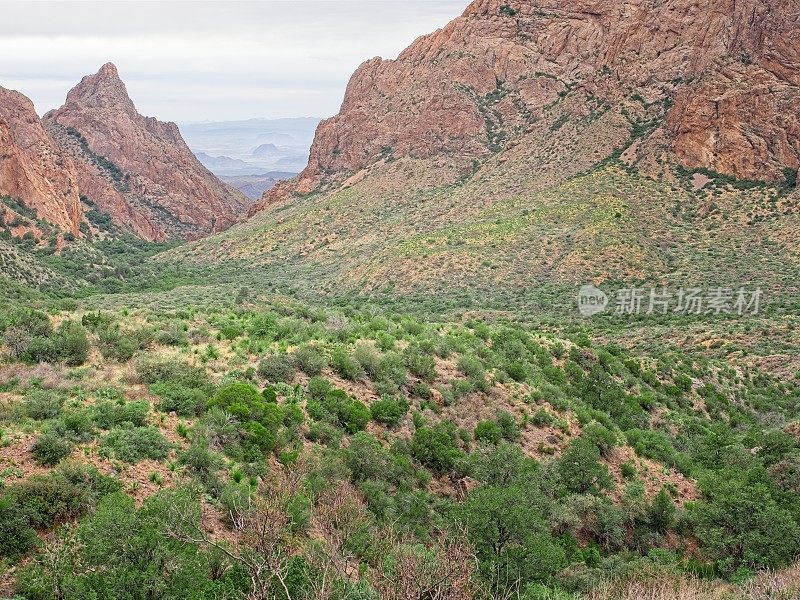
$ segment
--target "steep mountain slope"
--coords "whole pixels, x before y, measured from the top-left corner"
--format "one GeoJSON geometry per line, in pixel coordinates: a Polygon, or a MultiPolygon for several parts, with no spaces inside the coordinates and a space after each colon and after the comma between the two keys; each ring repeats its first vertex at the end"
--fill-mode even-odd
{"type": "Polygon", "coordinates": [[[573,312],[575,286],[587,282],[720,286],[763,285],[774,299],[787,298],[800,280],[800,198],[795,184],[798,161],[798,92],[796,50],[788,44],[799,28],[794,2],[715,4],[707,11],[697,2],[636,3],[618,0],[608,3],[542,4],[477,1],[440,32],[419,39],[395,61],[369,60],[353,75],[340,114],[320,125],[308,168],[295,180],[278,184],[254,209],[251,221],[226,233],[172,252],[168,257],[199,266],[214,260],[230,270],[327,293],[370,292],[438,294],[485,303],[493,297],[508,311],[547,309],[573,312]],[[720,108],[705,115],[704,102],[720,108]]]}
{"type": "Polygon", "coordinates": [[[237,221],[246,209],[248,201],[241,193],[220,181],[197,161],[186,145],[176,125],[139,115],[113,64],[105,64],[96,74],[86,77],[69,92],[64,106],[45,115],[43,120],[50,133],[64,151],[77,165],[81,193],[110,215],[117,226],[131,230],[144,239],[159,241],[176,238],[193,239],[225,229],[237,221]]]}
{"type": "MultiPolygon", "coordinates": [[[[78,175],[72,161],[65,158],[43,128],[31,101],[20,93],[0,87],[0,196],[10,196],[24,199],[39,216],[74,234],[78,233],[82,213],[78,190],[78,175]]],[[[7,206],[2,206],[0,210],[4,223],[11,223],[18,214],[7,206]]]]}
{"type": "Polygon", "coordinates": [[[793,41],[800,30],[797,0],[696,1],[634,2],[629,0],[516,2],[475,0],[461,16],[436,33],[419,39],[395,60],[372,59],[361,66],[350,81],[340,114],[320,124],[308,167],[295,184],[281,187],[252,212],[292,191],[306,193],[342,180],[383,158],[449,156],[466,169],[473,159],[482,160],[519,142],[553,149],[566,176],[581,166],[573,160],[563,161],[563,140],[547,135],[573,120],[583,122],[570,136],[585,158],[602,159],[623,148],[630,148],[628,159],[652,173],[662,172],[665,163],[707,168],[742,178],[780,183],[800,166],[800,124],[796,109],[800,102],[800,53],[793,41]],[[626,133],[633,127],[639,136],[634,146],[626,133]]]}

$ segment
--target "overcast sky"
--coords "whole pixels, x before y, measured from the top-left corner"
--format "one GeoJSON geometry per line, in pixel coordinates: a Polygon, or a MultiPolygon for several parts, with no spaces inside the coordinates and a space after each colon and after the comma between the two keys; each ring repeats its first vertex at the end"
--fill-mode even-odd
{"type": "Polygon", "coordinates": [[[18,90],[31,98],[40,114],[61,105],[69,89],[83,76],[97,71],[104,62],[115,62],[140,113],[178,122],[266,117],[331,116],[338,111],[349,76],[363,60],[376,56],[393,58],[420,35],[433,31],[462,13],[469,0],[268,0],[259,2],[67,2],[0,2],[0,86],[18,90]]]}

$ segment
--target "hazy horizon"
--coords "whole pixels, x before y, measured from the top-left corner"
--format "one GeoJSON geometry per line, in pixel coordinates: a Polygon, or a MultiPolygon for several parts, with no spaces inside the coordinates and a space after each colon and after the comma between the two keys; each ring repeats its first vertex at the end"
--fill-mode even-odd
{"type": "Polygon", "coordinates": [[[139,112],[165,120],[186,123],[308,117],[324,118],[337,113],[349,78],[360,63],[375,56],[392,59],[419,36],[432,32],[463,12],[469,0],[346,0],[269,0],[261,2],[2,2],[4,18],[0,24],[0,86],[20,91],[31,99],[40,115],[62,104],[68,91],[84,76],[96,72],[106,61],[115,63],[139,112]]]}

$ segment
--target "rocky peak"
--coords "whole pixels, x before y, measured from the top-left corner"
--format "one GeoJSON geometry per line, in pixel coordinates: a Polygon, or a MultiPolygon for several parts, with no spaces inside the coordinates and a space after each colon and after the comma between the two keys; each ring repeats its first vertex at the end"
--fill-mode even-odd
{"type": "MultiPolygon", "coordinates": [[[[785,171],[800,167],[800,48],[800,2],[796,0],[604,0],[474,0],[463,13],[440,30],[418,39],[395,60],[371,59],[360,66],[351,79],[339,114],[320,124],[307,168],[294,183],[277,187],[263,199],[266,204],[291,191],[306,192],[342,182],[371,165],[390,158],[462,157],[467,165],[500,154],[515,145],[550,145],[573,124],[575,143],[600,160],[634,145],[627,158],[644,170],[662,169],[664,164],[706,168],[745,179],[782,181],[785,171]],[[602,146],[588,140],[586,123],[605,123],[602,146]],[[637,131],[634,141],[627,133],[637,131]]],[[[553,145],[552,153],[564,153],[563,145],[553,145]]]]}
{"type": "Polygon", "coordinates": [[[78,85],[71,89],[67,96],[66,104],[88,110],[94,109],[109,110],[118,110],[132,113],[136,112],[135,107],[129,96],[125,85],[119,76],[116,66],[109,62],[102,66],[97,73],[85,76],[78,85]]]}
{"type": "Polygon", "coordinates": [[[199,162],[189,149],[175,124],[140,115],[136,110],[114,65],[108,62],[95,74],[84,77],[68,94],[65,105],[48,113],[43,119],[50,133],[60,146],[78,165],[81,193],[111,215],[114,223],[145,238],[159,241],[172,238],[192,239],[220,231],[232,225],[243,217],[250,202],[242,193],[219,180],[199,162]]]}

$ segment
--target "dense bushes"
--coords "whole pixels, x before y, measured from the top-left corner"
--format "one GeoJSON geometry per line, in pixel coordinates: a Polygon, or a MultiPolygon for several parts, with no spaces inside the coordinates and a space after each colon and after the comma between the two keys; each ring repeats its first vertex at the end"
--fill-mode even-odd
{"type": "Polygon", "coordinates": [[[396,427],[400,422],[407,412],[409,407],[408,402],[403,398],[398,398],[394,396],[383,396],[378,400],[374,401],[370,406],[372,417],[375,421],[382,423],[391,427],[396,427]]]}
{"type": "Polygon", "coordinates": [[[11,317],[5,332],[4,341],[12,356],[30,363],[46,362],[50,363],[63,362],[69,366],[80,366],[87,360],[90,348],[88,337],[84,328],[78,323],[71,321],[65,321],[54,331],[47,315],[34,311],[20,311],[11,317]]]}
{"type": "MultiPolygon", "coordinates": [[[[441,568],[439,543],[459,545],[473,558],[460,562],[478,570],[464,580],[495,597],[562,598],[592,587],[611,574],[623,577],[646,562],[740,578],[761,567],[780,567],[800,556],[800,506],[796,500],[800,450],[791,424],[800,405],[796,384],[744,371],[728,372],[667,353],[653,360],[628,358],[624,349],[593,346],[580,330],[562,344],[516,325],[474,322],[428,325],[414,319],[377,316],[351,306],[329,321],[323,312],[284,305],[263,316],[228,307],[205,322],[193,307],[149,322],[168,325],[160,342],[178,344],[170,359],[141,358],[135,362],[139,378],[156,398],[156,410],[181,414],[176,449],[151,425],[164,415],[151,415],[148,400],[128,401],[120,388],[96,388],[103,369],[64,370],[67,392],[38,389],[52,382],[22,375],[2,388],[23,401],[3,408],[3,423],[37,437],[30,451],[38,463],[65,469],[72,447],[100,436],[101,456],[121,462],[171,457],[169,484],[154,472],[150,482],[167,486],[182,481],[223,512],[238,541],[228,549],[256,552],[240,529],[253,522],[275,527],[265,548],[280,540],[293,556],[286,585],[301,599],[314,596],[309,586],[329,562],[325,552],[333,548],[364,573],[352,597],[376,599],[372,577],[393,577],[405,569],[441,568]],[[219,351],[207,370],[185,361],[205,362],[202,347],[216,336],[219,351]],[[414,560],[395,569],[397,557],[410,558],[391,546],[396,539],[415,549],[414,560]],[[690,540],[701,548],[690,560],[669,549],[690,540]],[[329,364],[334,372],[349,380],[342,390],[320,375],[329,364]],[[678,496],[698,478],[701,492],[692,503],[678,496]],[[542,458],[540,465],[517,446],[525,429],[524,448],[542,458]],[[692,476],[677,484],[672,466],[692,476]],[[268,503],[267,519],[248,519],[268,503]],[[437,356],[451,356],[436,373],[437,356]],[[626,442],[643,459],[631,457],[626,442]],[[367,407],[359,398],[377,398],[367,407]]],[[[19,578],[21,597],[47,597],[54,580],[67,597],[123,597],[122,579],[158,596],[235,597],[251,579],[221,555],[175,541],[165,517],[179,508],[195,519],[198,505],[186,495],[168,493],[137,509],[123,495],[107,501],[91,518],[64,530],[64,544],[50,549],[72,553],[57,570],[37,557],[19,578]]],[[[9,498],[17,486],[10,471],[0,503],[0,554],[20,557],[35,544],[34,528],[46,528],[95,507],[72,485],[57,493],[39,489],[21,512],[9,498]]],[[[91,312],[84,325],[100,337],[103,354],[122,359],[138,351],[148,338],[91,312]],[[108,349],[130,339],[131,354],[108,349]]],[[[16,367],[49,375],[59,370],[16,367]]],[[[50,325],[33,315],[32,328],[50,325]]],[[[286,593],[269,587],[271,597],[284,598],[286,593]]]]}
{"type": "Polygon", "coordinates": [[[265,357],[258,363],[258,374],[263,378],[272,383],[284,382],[289,383],[294,379],[296,372],[295,364],[289,356],[284,354],[278,354],[265,357]]]}
{"type": "Polygon", "coordinates": [[[742,568],[752,569],[786,566],[800,554],[800,512],[795,502],[784,506],[780,496],[759,468],[748,471],[728,470],[704,476],[699,483],[705,499],[693,507],[692,516],[696,533],[701,543],[715,556],[719,570],[729,575],[742,568]]]}
{"type": "Polygon", "coordinates": [[[130,463],[135,463],[145,459],[162,460],[167,456],[171,445],[155,427],[129,427],[119,427],[112,430],[101,440],[101,448],[109,450],[117,459],[130,463]]]}
{"type": "Polygon", "coordinates": [[[239,566],[193,544],[179,541],[168,534],[177,529],[196,526],[200,518],[200,507],[196,500],[175,492],[162,492],[147,500],[138,510],[133,499],[122,493],[108,494],[100,501],[95,512],[78,526],[76,530],[67,532],[63,541],[57,542],[59,554],[66,559],[55,564],[43,557],[34,561],[23,570],[18,579],[18,592],[24,598],[53,599],[57,597],[118,598],[172,597],[201,598],[237,598],[246,588],[247,578],[239,566]],[[181,514],[181,521],[176,523],[173,517],[181,514]]]}
{"type": "Polygon", "coordinates": [[[35,475],[24,481],[5,488],[0,499],[0,556],[14,560],[27,553],[38,541],[35,529],[49,529],[62,520],[78,517],[88,511],[105,495],[119,489],[119,484],[112,479],[101,475],[96,469],[77,464],[64,463],[49,475],[35,475]]]}

